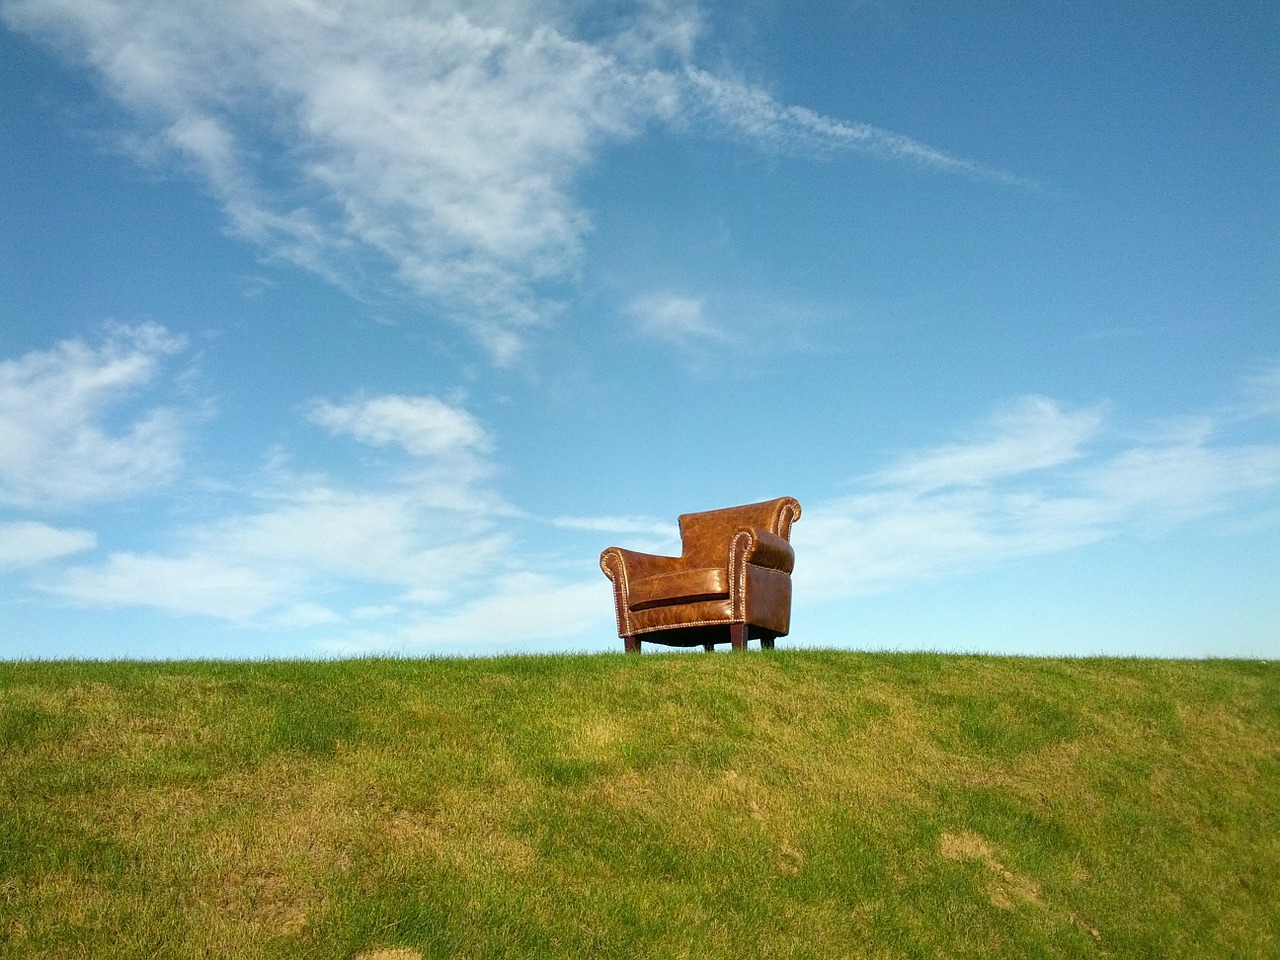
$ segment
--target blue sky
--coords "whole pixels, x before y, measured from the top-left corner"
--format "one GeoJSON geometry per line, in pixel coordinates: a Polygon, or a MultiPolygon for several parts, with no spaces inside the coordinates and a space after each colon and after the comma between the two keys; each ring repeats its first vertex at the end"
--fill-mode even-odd
{"type": "Polygon", "coordinates": [[[677,514],[790,494],[801,500],[791,646],[1072,654],[1280,657],[1280,16],[1266,3],[637,2],[402,0],[0,0],[0,657],[284,657],[620,649],[598,553],[609,545],[678,552],[677,514]]]}

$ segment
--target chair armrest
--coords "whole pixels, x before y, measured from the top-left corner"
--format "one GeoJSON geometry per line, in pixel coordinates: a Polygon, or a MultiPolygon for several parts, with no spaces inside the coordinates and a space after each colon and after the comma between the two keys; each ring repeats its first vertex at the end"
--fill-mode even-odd
{"type": "Polygon", "coordinates": [[[687,565],[683,558],[647,554],[618,547],[611,547],[602,552],[600,563],[605,574],[616,584],[624,584],[641,578],[680,571],[686,569],[687,565]]]}
{"type": "Polygon", "coordinates": [[[735,534],[732,553],[736,554],[742,550],[745,562],[791,574],[794,567],[794,551],[787,539],[768,531],[757,528],[744,528],[735,534]]]}
{"type": "Polygon", "coordinates": [[[687,566],[682,558],[646,554],[617,547],[609,547],[601,553],[600,562],[602,570],[612,583],[619,634],[623,637],[631,637],[634,631],[629,605],[630,584],[643,578],[683,570],[687,566]]]}

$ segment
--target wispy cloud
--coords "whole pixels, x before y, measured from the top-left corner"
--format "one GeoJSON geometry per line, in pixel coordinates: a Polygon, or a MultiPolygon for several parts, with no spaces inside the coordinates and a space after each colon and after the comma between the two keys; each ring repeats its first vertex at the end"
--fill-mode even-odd
{"type": "Polygon", "coordinates": [[[571,4],[386,0],[268,3],[246,0],[183,4],[112,0],[81,4],[52,0],[5,0],[2,11],[9,26],[50,38],[98,72],[111,96],[134,115],[133,148],[151,163],[175,158],[219,198],[233,232],[342,285],[359,287],[389,268],[401,286],[474,335],[500,364],[516,359],[532,331],[558,311],[545,283],[574,278],[591,222],[574,194],[576,178],[612,143],[641,136],[652,123],[738,136],[766,146],[868,150],[945,172],[1017,182],[1015,178],[891,132],[779,103],[763,90],[711,73],[694,63],[701,22],[694,3],[637,2],[605,35],[578,36],[571,4]]]}
{"type": "Polygon", "coordinates": [[[217,519],[168,531],[171,547],[144,553],[113,552],[102,562],[78,564],[44,576],[38,582],[46,591],[80,602],[113,606],[142,605],[182,613],[212,616],[241,623],[312,624],[343,620],[347,611],[326,608],[322,601],[332,590],[340,594],[354,583],[384,590],[399,604],[429,605],[453,599],[458,589],[490,574],[509,546],[509,536],[495,529],[490,515],[510,512],[504,502],[481,482],[490,472],[488,434],[466,410],[429,396],[386,395],[339,403],[318,400],[309,409],[309,418],[335,433],[375,446],[397,446],[410,455],[412,469],[381,468],[370,485],[348,490],[321,476],[293,476],[280,466],[239,491],[244,505],[217,519]]]}
{"type": "Polygon", "coordinates": [[[679,536],[678,526],[674,523],[641,516],[558,516],[551,522],[556,526],[566,529],[619,534],[637,534],[678,542],[679,536]]]}
{"type": "Polygon", "coordinates": [[[309,411],[310,419],[336,433],[349,435],[360,441],[378,446],[396,444],[412,455],[451,458],[489,452],[492,444],[483,427],[469,412],[432,396],[383,395],[340,404],[318,400],[309,411]]]}
{"type": "Polygon", "coordinates": [[[608,586],[599,578],[563,581],[531,570],[498,577],[483,594],[448,611],[422,612],[394,629],[353,631],[323,645],[327,653],[350,654],[384,650],[467,650],[477,653],[512,652],[548,644],[563,650],[566,638],[608,637],[613,629],[613,614],[608,602],[608,586]]]}
{"type": "Polygon", "coordinates": [[[854,149],[905,160],[935,171],[995,181],[1022,188],[1035,188],[1035,183],[1002,170],[951,154],[905,136],[867,124],[826,117],[802,106],[781,103],[760,88],[689,65],[684,74],[691,93],[689,107],[711,122],[721,124],[753,141],[781,148],[825,151],[842,148],[854,149]]]}
{"type": "Polygon", "coordinates": [[[161,485],[174,475],[182,461],[183,432],[176,412],[160,405],[130,412],[128,403],[142,390],[151,385],[165,356],[181,350],[183,343],[155,324],[113,328],[105,341],[95,347],[79,339],[66,340],[50,350],[30,352],[16,359],[0,361],[0,503],[29,508],[62,508],[126,496],[161,485]],[[129,421],[115,430],[108,424],[123,417],[129,421]]]}
{"type": "Polygon", "coordinates": [[[277,568],[265,569],[248,558],[232,558],[195,553],[176,556],[115,552],[102,564],[73,566],[43,580],[44,588],[52,594],[87,605],[108,608],[143,606],[179,614],[208,616],[236,622],[246,622],[279,604],[302,585],[291,582],[290,572],[277,568]]]}
{"type": "Polygon", "coordinates": [[[646,336],[683,345],[712,342],[726,342],[729,338],[726,332],[706,318],[703,300],[669,293],[657,293],[634,299],[626,309],[636,321],[639,331],[646,336]]]}
{"type": "Polygon", "coordinates": [[[1057,403],[1045,397],[1031,396],[1021,399],[999,411],[980,429],[977,437],[945,445],[926,454],[914,456],[876,475],[875,480],[882,485],[907,487],[925,491],[939,488],[980,486],[995,480],[1055,466],[1078,459],[1082,445],[1096,434],[1103,420],[1099,410],[1064,411],[1057,403]]]}
{"type": "MultiPolygon", "coordinates": [[[[338,402],[318,400],[307,409],[311,420],[335,434],[377,447],[395,447],[406,456],[390,467],[379,465],[371,484],[348,490],[322,476],[296,476],[277,463],[252,480],[221,485],[221,495],[233,504],[220,518],[153,529],[151,548],[79,558],[100,545],[96,532],[26,518],[0,522],[0,569],[29,571],[29,583],[67,600],[98,606],[145,606],[177,613],[217,617],[241,624],[341,621],[345,611],[323,613],[325,598],[354,584],[373,585],[401,603],[427,605],[454,599],[459,588],[490,575],[509,547],[510,535],[495,528],[494,517],[511,515],[512,509],[489,487],[491,439],[479,421],[462,407],[430,396],[383,395],[338,402]]],[[[171,479],[180,466],[183,437],[176,414],[153,403],[152,396],[167,391],[162,362],[184,345],[160,325],[115,326],[99,345],[71,340],[0,363],[0,503],[25,512],[49,512],[142,494],[171,479]]]]}
{"type": "Polygon", "coordinates": [[[1144,442],[1093,465],[1082,475],[1082,489],[1100,502],[1111,506],[1117,515],[1157,528],[1166,528],[1216,513],[1230,506],[1234,498],[1268,490],[1280,484],[1280,445],[1272,443],[1247,444],[1215,442],[1215,424],[1207,419],[1189,422],[1184,428],[1152,441],[1144,442]]]}
{"type": "Polygon", "coordinates": [[[1043,397],[1028,397],[999,410],[967,439],[922,452],[860,481],[861,491],[844,498],[806,505],[805,518],[793,535],[803,562],[796,567],[802,594],[821,602],[881,592],[924,580],[968,574],[1019,557],[1056,553],[1127,534],[1161,532],[1194,521],[1221,515],[1245,516],[1280,488],[1280,443],[1231,443],[1220,438],[1218,420],[1204,416],[1140,442],[1118,443],[1098,409],[1070,411],[1043,397]]]}
{"type": "Polygon", "coordinates": [[[401,489],[411,490],[415,499],[424,506],[478,514],[515,516],[520,513],[487,485],[494,471],[491,455],[494,443],[481,423],[466,409],[433,396],[381,395],[336,403],[323,400],[312,403],[308,411],[309,419],[337,435],[348,436],[369,446],[398,448],[410,458],[397,469],[395,477],[401,489]]]}
{"type": "MultiPolygon", "coordinates": [[[[410,490],[354,491],[300,481],[295,485],[258,494],[267,503],[233,512],[218,520],[168,532],[173,548],[142,553],[116,552],[101,562],[75,565],[39,578],[44,590],[80,602],[113,606],[139,605],[248,623],[281,617],[303,602],[315,611],[332,591],[340,597],[353,585],[379,588],[399,603],[427,605],[451,600],[459,589],[487,575],[505,552],[510,539],[483,519],[469,518],[424,502],[410,490]]],[[[331,618],[340,620],[347,612],[339,606],[331,618]]]]}
{"type": "Polygon", "coordinates": [[[1273,361],[1263,365],[1255,372],[1245,378],[1243,391],[1245,399],[1242,405],[1242,416],[1253,417],[1280,414],[1280,361],[1273,361]]]}
{"type": "Polygon", "coordinates": [[[39,565],[48,561],[92,549],[96,543],[96,537],[92,532],[81,529],[60,529],[35,520],[0,523],[0,570],[25,568],[39,565]]]}

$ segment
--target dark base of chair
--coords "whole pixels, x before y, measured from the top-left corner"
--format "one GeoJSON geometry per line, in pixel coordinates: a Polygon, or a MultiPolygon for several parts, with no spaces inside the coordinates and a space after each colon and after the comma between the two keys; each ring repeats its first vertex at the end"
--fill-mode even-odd
{"type": "Polygon", "coordinates": [[[755,628],[745,623],[734,623],[729,625],[708,627],[687,627],[623,637],[625,652],[630,653],[640,653],[642,640],[663,645],[684,647],[701,646],[707,652],[712,652],[716,644],[728,642],[734,651],[747,650],[748,640],[758,640],[762,650],[774,650],[775,640],[780,634],[755,628]]]}

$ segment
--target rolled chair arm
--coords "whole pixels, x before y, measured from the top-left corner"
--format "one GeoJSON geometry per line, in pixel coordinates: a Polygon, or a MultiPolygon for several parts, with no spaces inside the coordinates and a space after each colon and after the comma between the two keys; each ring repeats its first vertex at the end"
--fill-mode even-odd
{"type": "Polygon", "coordinates": [[[771,532],[757,528],[746,528],[738,531],[734,538],[734,553],[741,551],[746,562],[790,574],[794,568],[794,551],[787,539],[771,532]]]}
{"type": "MultiPolygon", "coordinates": [[[[685,562],[680,558],[647,554],[618,547],[610,547],[603,551],[600,558],[601,568],[613,585],[616,617],[620,636],[630,638],[634,631],[629,606],[630,583],[649,577],[674,572],[685,568],[685,562]]],[[[633,649],[628,638],[628,650],[633,649]]]]}
{"type": "Polygon", "coordinates": [[[669,573],[684,569],[686,565],[680,558],[648,554],[617,547],[610,547],[602,552],[600,563],[605,574],[616,583],[624,583],[646,577],[669,573]]]}

